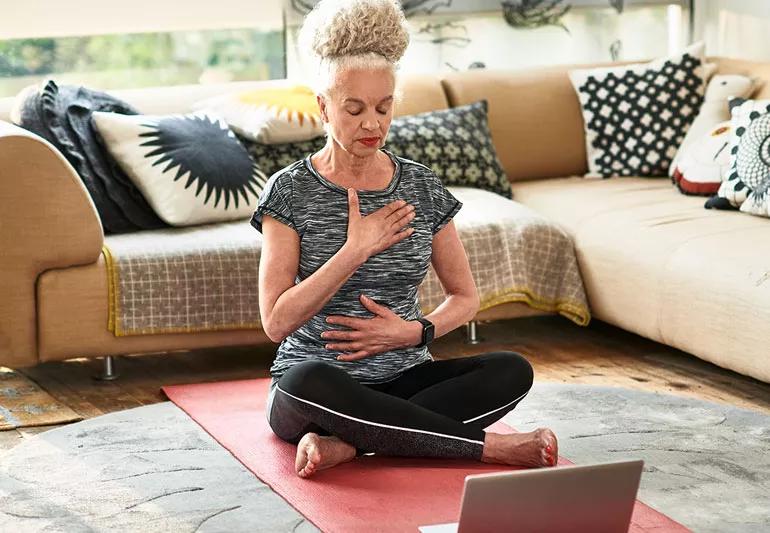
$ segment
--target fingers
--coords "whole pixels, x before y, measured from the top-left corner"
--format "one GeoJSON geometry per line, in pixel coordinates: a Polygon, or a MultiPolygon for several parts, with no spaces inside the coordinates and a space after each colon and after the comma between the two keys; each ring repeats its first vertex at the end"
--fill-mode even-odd
{"type": "Polygon", "coordinates": [[[405,205],[391,212],[386,218],[387,221],[391,223],[392,226],[395,226],[399,224],[404,225],[415,217],[415,207],[412,205],[405,205]]]}
{"type": "Polygon", "coordinates": [[[349,215],[354,215],[360,216],[360,211],[359,200],[356,191],[352,188],[347,188],[348,195],[349,211],[349,215]]]}
{"type": "Polygon", "coordinates": [[[386,317],[391,314],[390,310],[386,307],[376,302],[369,297],[361,293],[360,297],[361,303],[371,312],[378,316],[386,317]]]}
{"type": "Polygon", "coordinates": [[[348,353],[349,352],[356,352],[363,349],[362,343],[358,342],[346,342],[344,343],[329,343],[325,344],[325,349],[331,350],[348,353]]]}
{"type": "Polygon", "coordinates": [[[333,324],[340,325],[357,329],[361,325],[360,321],[369,319],[365,319],[355,318],[351,317],[342,315],[331,315],[326,318],[325,322],[328,324],[333,324]]]}
{"type": "Polygon", "coordinates": [[[394,236],[391,239],[389,246],[391,246],[396,243],[401,241],[413,234],[415,228],[411,227],[404,230],[396,232],[394,236]]]}
{"type": "Polygon", "coordinates": [[[353,341],[360,340],[362,335],[361,332],[355,331],[329,330],[321,333],[320,337],[325,340],[349,340],[353,341]]]}
{"type": "Polygon", "coordinates": [[[361,350],[356,352],[348,354],[343,354],[339,355],[336,359],[342,361],[351,361],[363,359],[369,355],[365,350],[361,350]]]}

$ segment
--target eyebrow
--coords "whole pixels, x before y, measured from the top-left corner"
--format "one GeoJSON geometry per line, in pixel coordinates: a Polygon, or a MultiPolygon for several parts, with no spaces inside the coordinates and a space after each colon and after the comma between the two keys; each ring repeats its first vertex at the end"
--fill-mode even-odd
{"type": "MultiPolygon", "coordinates": [[[[359,99],[353,98],[347,98],[342,102],[346,103],[349,102],[358,103],[364,105],[365,105],[365,102],[359,99]]],[[[392,94],[379,102],[378,105],[393,99],[393,98],[392,94]]]]}

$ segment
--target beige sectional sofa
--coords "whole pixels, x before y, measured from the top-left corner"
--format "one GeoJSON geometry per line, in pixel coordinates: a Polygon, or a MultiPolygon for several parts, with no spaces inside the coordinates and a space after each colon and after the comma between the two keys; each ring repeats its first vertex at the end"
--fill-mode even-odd
{"type": "MultiPolygon", "coordinates": [[[[770,360],[767,341],[770,327],[770,220],[734,212],[704,210],[704,198],[682,196],[666,178],[617,178],[590,181],[579,177],[586,171],[585,140],[578,101],[567,75],[568,66],[525,71],[474,71],[442,75],[404,76],[404,100],[397,113],[403,115],[469,103],[484,97],[489,102],[490,126],[497,151],[513,186],[515,200],[555,221],[573,238],[593,317],[680,349],[724,367],[770,383],[770,360]]],[[[15,367],[82,356],[91,357],[270,342],[259,328],[235,330],[124,336],[118,337],[108,330],[108,275],[103,246],[107,241],[89,194],[63,156],[38,137],[8,122],[12,98],[0,99],[0,229],[0,364],[15,367]]],[[[110,91],[147,114],[185,111],[197,100],[250,82],[110,91]]],[[[750,73],[768,81],[759,97],[770,96],[770,65],[716,58],[720,72],[750,73]]],[[[507,318],[544,313],[521,303],[506,303],[480,312],[475,320],[507,318]]]]}

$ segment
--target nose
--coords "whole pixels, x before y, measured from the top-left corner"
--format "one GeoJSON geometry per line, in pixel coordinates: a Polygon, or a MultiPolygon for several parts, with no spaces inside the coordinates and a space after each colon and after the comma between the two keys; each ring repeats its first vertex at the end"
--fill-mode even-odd
{"type": "Polygon", "coordinates": [[[366,130],[374,130],[374,131],[378,130],[380,125],[379,120],[374,114],[367,113],[362,123],[362,128],[366,130]]]}

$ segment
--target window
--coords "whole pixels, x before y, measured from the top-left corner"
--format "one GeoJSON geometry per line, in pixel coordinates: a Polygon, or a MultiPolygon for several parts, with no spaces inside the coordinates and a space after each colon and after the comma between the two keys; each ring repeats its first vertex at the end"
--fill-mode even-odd
{"type": "Polygon", "coordinates": [[[280,0],[257,2],[250,0],[219,0],[215,3],[192,3],[179,0],[134,0],[120,3],[91,0],[72,0],[65,4],[51,0],[38,0],[17,5],[0,29],[0,96],[13,96],[23,88],[50,76],[62,83],[79,84],[101,90],[150,86],[282,78],[286,77],[284,38],[280,0]]]}

